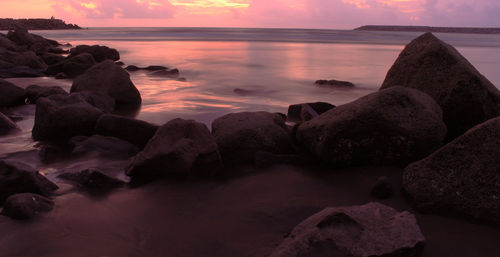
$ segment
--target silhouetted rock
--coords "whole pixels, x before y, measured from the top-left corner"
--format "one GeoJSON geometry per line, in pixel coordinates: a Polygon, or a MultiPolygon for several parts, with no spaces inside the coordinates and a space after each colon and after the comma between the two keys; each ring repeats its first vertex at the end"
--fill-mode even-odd
{"type": "Polygon", "coordinates": [[[445,214],[454,214],[500,225],[500,219],[500,116],[476,126],[459,137],[424,159],[409,165],[405,170],[403,176],[403,188],[413,200],[415,207],[419,210],[425,212],[435,212],[445,214]]]}
{"type": "Polygon", "coordinates": [[[290,136],[289,132],[285,124],[285,119],[284,115],[274,113],[262,112],[244,112],[228,114],[215,120],[212,124],[212,133],[215,138],[224,162],[228,164],[245,163],[254,163],[256,151],[264,151],[276,154],[290,154],[295,152],[290,136]]]}
{"type": "Polygon", "coordinates": [[[96,153],[112,155],[117,155],[131,157],[135,155],[139,152],[139,148],[129,142],[115,137],[98,135],[93,135],[89,137],[83,136],[78,136],[74,137],[69,141],[69,145],[73,146],[72,155],[80,154],[91,153],[96,153]]]}
{"type": "Polygon", "coordinates": [[[24,89],[17,86],[5,80],[1,79],[0,80],[0,107],[9,107],[24,104],[25,96],[26,98],[26,93],[24,89]]]}
{"type": "Polygon", "coordinates": [[[70,77],[75,77],[84,73],[89,69],[97,63],[91,54],[86,53],[82,53],[82,54],[68,58],[58,63],[49,66],[45,72],[49,75],[55,75],[60,73],[64,73],[70,77]]]}
{"type": "Polygon", "coordinates": [[[369,203],[361,206],[327,208],[320,212],[310,217],[295,227],[279,246],[271,253],[270,257],[318,257],[335,256],[356,257],[379,256],[402,256],[415,257],[421,255],[424,245],[425,239],[421,232],[414,215],[408,212],[399,212],[392,208],[378,203],[369,203]]]}
{"type": "Polygon", "coordinates": [[[322,87],[330,87],[347,88],[351,88],[356,86],[352,83],[347,81],[333,80],[317,80],[315,83],[315,85],[322,87]]]}
{"type": "Polygon", "coordinates": [[[53,210],[54,202],[48,198],[37,194],[27,193],[21,193],[12,195],[6,200],[1,214],[14,219],[23,220],[31,219],[43,213],[53,210]]]}
{"type": "Polygon", "coordinates": [[[13,51],[17,52],[19,47],[14,42],[9,39],[3,34],[0,33],[0,48],[4,48],[7,50],[13,51]]]}
{"type": "Polygon", "coordinates": [[[179,75],[179,70],[177,69],[173,69],[169,70],[159,70],[148,73],[148,75],[152,76],[161,77],[177,78],[179,75]]]}
{"type": "Polygon", "coordinates": [[[207,177],[212,176],[221,170],[222,164],[215,140],[208,129],[204,124],[191,120],[175,119],[166,123],[158,129],[153,137],[148,143],[143,151],[136,155],[127,169],[126,174],[134,179],[145,180],[168,176],[174,176],[187,177],[191,176],[200,177],[207,177]]]}
{"type": "Polygon", "coordinates": [[[142,100],[139,92],[132,82],[128,73],[122,68],[109,59],[93,66],[82,75],[76,78],[74,81],[70,91],[73,92],[89,91],[103,93],[115,99],[117,106],[140,106],[142,100]]]}
{"type": "Polygon", "coordinates": [[[50,66],[64,61],[65,59],[65,57],[59,54],[51,53],[47,52],[42,54],[41,57],[46,64],[50,66]]]}
{"type": "Polygon", "coordinates": [[[37,99],[35,121],[32,133],[34,140],[66,140],[77,135],[92,135],[97,119],[102,115],[102,111],[89,104],[80,94],[72,94],[68,96],[64,95],[53,95],[49,97],[37,99]]]}
{"type": "Polygon", "coordinates": [[[320,115],[321,114],[331,109],[335,108],[335,106],[331,104],[322,102],[317,102],[313,103],[306,103],[291,105],[289,106],[287,116],[287,121],[298,122],[308,121],[309,120],[320,115]]]}
{"type": "Polygon", "coordinates": [[[125,69],[125,70],[130,71],[136,71],[142,69],[134,65],[128,65],[125,69]]]}
{"type": "Polygon", "coordinates": [[[121,180],[108,176],[98,169],[93,169],[88,169],[81,171],[77,173],[62,173],[57,177],[72,181],[82,186],[86,187],[90,189],[111,189],[125,185],[125,182],[121,180]]]}
{"type": "Polygon", "coordinates": [[[0,136],[3,135],[5,135],[13,132],[20,131],[20,129],[11,119],[0,112],[0,136]]]}
{"type": "Polygon", "coordinates": [[[164,70],[168,70],[168,68],[164,66],[152,65],[153,66],[148,66],[144,68],[145,70],[152,71],[164,70]]]}
{"type": "Polygon", "coordinates": [[[47,97],[49,96],[58,94],[59,95],[68,95],[68,94],[65,90],[58,86],[43,87],[41,86],[35,85],[31,85],[26,88],[26,95],[28,102],[32,104],[36,104],[37,100],[42,97],[47,97]]]}
{"type": "Polygon", "coordinates": [[[40,77],[44,76],[43,70],[31,68],[27,66],[12,66],[8,65],[10,66],[5,68],[0,68],[0,78],[8,78],[27,77],[40,77]]]}
{"type": "Polygon", "coordinates": [[[42,58],[38,56],[32,51],[28,51],[20,53],[12,59],[15,66],[26,66],[35,69],[45,70],[48,66],[45,63],[42,58]]]}
{"type": "Polygon", "coordinates": [[[47,197],[50,193],[58,188],[57,186],[31,167],[19,162],[0,160],[0,205],[3,205],[4,201],[11,195],[19,193],[30,193],[39,194],[47,197]]]}
{"type": "Polygon", "coordinates": [[[125,140],[134,144],[143,149],[156,132],[159,126],[143,121],[135,119],[115,115],[105,114],[100,117],[97,122],[94,133],[107,136],[113,136],[125,140]]]}
{"type": "Polygon", "coordinates": [[[92,55],[95,60],[99,63],[105,60],[109,60],[116,61],[120,59],[120,57],[119,52],[115,49],[104,46],[94,45],[91,46],[87,45],[79,45],[74,48],[70,49],[70,53],[69,58],[76,56],[83,53],[88,53],[92,55]]]}
{"type": "Polygon", "coordinates": [[[371,195],[372,196],[381,199],[385,199],[390,198],[393,194],[393,188],[387,177],[383,176],[379,178],[378,179],[374,185],[370,193],[371,195]]]}
{"type": "Polygon", "coordinates": [[[500,115],[500,93],[497,88],[474,68],[456,49],[440,40],[430,33],[426,33],[409,43],[401,53],[395,63],[388,72],[381,89],[399,85],[417,89],[432,96],[441,107],[443,111],[443,119],[448,128],[448,140],[455,138],[474,126],[487,120],[500,115]]]}
{"type": "Polygon", "coordinates": [[[38,18],[34,19],[20,19],[4,18],[0,20],[0,30],[9,30],[21,27],[31,30],[49,30],[72,29],[82,29],[78,26],[73,24],[66,24],[63,20],[53,18],[49,19],[38,18]]]}
{"type": "Polygon", "coordinates": [[[110,96],[109,95],[98,92],[86,91],[81,91],[83,92],[71,93],[73,94],[77,94],[81,95],[83,99],[93,106],[105,113],[111,113],[115,110],[116,104],[115,100],[110,96]]]}
{"type": "Polygon", "coordinates": [[[298,127],[296,135],[297,141],[309,151],[322,160],[338,167],[366,165],[405,165],[426,156],[442,145],[446,132],[446,127],[443,122],[441,109],[431,97],[417,90],[403,87],[394,87],[389,89],[370,94],[355,101],[335,108],[309,121],[303,123],[298,127]]]}

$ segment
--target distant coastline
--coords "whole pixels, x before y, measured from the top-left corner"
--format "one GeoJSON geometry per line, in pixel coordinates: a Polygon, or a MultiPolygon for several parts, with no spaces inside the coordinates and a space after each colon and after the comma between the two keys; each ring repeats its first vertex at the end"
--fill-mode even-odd
{"type": "Polygon", "coordinates": [[[53,18],[47,19],[18,19],[4,18],[0,20],[0,30],[12,30],[18,28],[24,28],[30,30],[56,30],[77,29],[83,29],[77,25],[73,24],[67,24],[62,20],[53,18]]]}
{"type": "Polygon", "coordinates": [[[470,27],[442,27],[420,26],[402,26],[380,25],[366,25],[353,29],[360,31],[386,31],[409,32],[425,32],[448,33],[456,33],[479,34],[500,34],[500,28],[482,28],[476,27],[478,28],[470,27]]]}

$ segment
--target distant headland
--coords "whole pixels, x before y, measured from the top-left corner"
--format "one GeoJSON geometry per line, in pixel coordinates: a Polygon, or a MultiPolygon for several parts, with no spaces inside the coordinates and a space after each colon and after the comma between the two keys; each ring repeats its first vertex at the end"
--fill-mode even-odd
{"type": "Polygon", "coordinates": [[[12,30],[18,28],[24,28],[30,30],[53,30],[76,29],[82,29],[78,25],[72,24],[67,24],[62,20],[53,18],[47,19],[38,18],[36,19],[16,19],[6,18],[0,19],[0,30],[12,30]]]}
{"type": "Polygon", "coordinates": [[[353,29],[360,31],[389,31],[412,32],[425,32],[448,33],[459,33],[480,34],[500,34],[500,28],[490,28],[458,27],[442,27],[420,26],[402,26],[380,25],[366,25],[353,29]]]}

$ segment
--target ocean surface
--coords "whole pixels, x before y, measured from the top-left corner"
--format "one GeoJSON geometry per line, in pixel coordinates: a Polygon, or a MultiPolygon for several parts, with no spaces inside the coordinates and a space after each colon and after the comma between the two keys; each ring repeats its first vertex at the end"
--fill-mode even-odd
{"type": "MultiPolygon", "coordinates": [[[[121,60],[128,65],[146,66],[151,65],[162,65],[180,70],[180,75],[185,81],[153,77],[142,71],[131,72],[131,78],[140,91],[144,103],[136,118],[159,124],[178,117],[201,121],[209,126],[214,119],[230,112],[255,111],[286,112],[290,104],[306,102],[323,101],[338,105],[346,103],[378,90],[387,72],[405,45],[420,34],[407,32],[379,32],[340,30],[203,28],[202,28],[92,28],[83,30],[33,31],[38,34],[75,46],[81,44],[95,44],[104,45],[118,49],[121,55],[121,60]],[[314,82],[319,79],[332,79],[349,81],[355,84],[356,88],[344,89],[315,87],[314,82]]],[[[454,34],[435,34],[440,38],[456,47],[476,68],[496,85],[500,87],[500,35],[454,34]]],[[[0,139],[1,143],[14,143],[14,149],[2,148],[8,152],[29,146],[29,135],[34,119],[28,119],[19,123],[26,133],[10,139],[0,139]],[[24,145],[18,145],[19,137],[23,137],[24,145]]],[[[9,79],[22,87],[32,84],[47,85],[58,85],[69,90],[72,81],[47,78],[23,79],[9,79]]]]}

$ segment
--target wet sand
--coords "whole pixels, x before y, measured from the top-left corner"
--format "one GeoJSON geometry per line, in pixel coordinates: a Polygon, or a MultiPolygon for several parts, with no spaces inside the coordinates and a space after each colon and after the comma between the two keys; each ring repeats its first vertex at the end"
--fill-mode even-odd
{"type": "MultiPolygon", "coordinates": [[[[248,167],[236,168],[230,172],[238,175],[230,178],[205,181],[178,181],[166,180],[156,182],[136,188],[124,188],[103,196],[97,196],[73,190],[60,189],[61,195],[55,197],[56,209],[30,222],[19,222],[0,216],[0,242],[1,256],[181,256],[185,257],[220,256],[267,256],[270,252],[294,226],[316,212],[330,206],[358,205],[377,200],[368,195],[372,185],[380,175],[387,175],[397,191],[394,197],[380,202],[401,210],[412,210],[400,191],[401,168],[353,168],[333,171],[328,169],[285,166],[275,166],[258,171],[248,167]]],[[[500,252],[500,230],[486,225],[475,224],[462,220],[431,215],[417,214],[418,222],[427,240],[423,257],[446,256],[497,257],[500,252]]]]}

